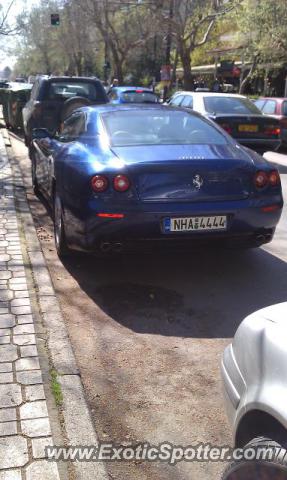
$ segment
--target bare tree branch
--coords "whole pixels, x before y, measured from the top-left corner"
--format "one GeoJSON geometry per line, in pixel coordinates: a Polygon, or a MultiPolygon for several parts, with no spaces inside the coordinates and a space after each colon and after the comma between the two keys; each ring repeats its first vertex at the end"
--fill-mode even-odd
{"type": "Polygon", "coordinates": [[[3,35],[8,35],[14,32],[15,30],[15,29],[7,27],[5,24],[6,24],[8,16],[13,5],[15,1],[16,0],[11,0],[11,1],[6,11],[6,12],[3,13],[2,18],[0,22],[0,34],[3,35]]]}
{"type": "Polygon", "coordinates": [[[212,20],[211,20],[204,34],[202,39],[198,42],[194,44],[194,47],[198,47],[205,44],[209,38],[210,34],[215,23],[215,18],[212,20]]]}

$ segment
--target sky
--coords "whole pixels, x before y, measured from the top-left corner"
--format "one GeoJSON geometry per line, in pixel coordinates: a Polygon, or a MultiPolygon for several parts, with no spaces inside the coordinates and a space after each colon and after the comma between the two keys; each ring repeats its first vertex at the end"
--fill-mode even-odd
{"type": "MultiPolygon", "coordinates": [[[[10,25],[15,23],[17,15],[18,15],[24,10],[30,9],[34,5],[38,3],[38,0],[14,0],[13,4],[10,10],[8,20],[10,25]]],[[[5,46],[11,45],[11,42],[15,42],[15,37],[11,36],[4,36],[1,38],[0,51],[0,71],[6,66],[12,67],[15,62],[15,58],[7,55],[5,52],[5,46]]],[[[11,3],[12,0],[0,0],[0,2],[4,12],[5,12],[11,3]]]]}

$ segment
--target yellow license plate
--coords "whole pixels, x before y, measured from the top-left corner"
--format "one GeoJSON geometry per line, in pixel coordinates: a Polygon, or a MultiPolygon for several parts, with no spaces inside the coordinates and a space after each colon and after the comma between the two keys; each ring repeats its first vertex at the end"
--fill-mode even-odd
{"type": "Polygon", "coordinates": [[[239,125],[238,128],[239,132],[244,132],[253,133],[258,132],[258,125],[248,124],[241,124],[243,125],[239,125]]]}

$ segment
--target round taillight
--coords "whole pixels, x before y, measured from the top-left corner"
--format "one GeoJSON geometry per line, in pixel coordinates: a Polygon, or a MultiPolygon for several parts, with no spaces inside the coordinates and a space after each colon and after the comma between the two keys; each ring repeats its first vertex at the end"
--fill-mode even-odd
{"type": "Polygon", "coordinates": [[[276,186],[280,185],[280,176],[278,171],[276,170],[274,170],[270,172],[269,177],[269,181],[271,186],[276,186]]]}
{"type": "Polygon", "coordinates": [[[267,186],[269,181],[269,178],[267,173],[263,171],[258,171],[255,176],[255,178],[254,180],[256,188],[261,189],[267,186]]]}
{"type": "Polygon", "coordinates": [[[124,175],[118,175],[114,178],[113,183],[114,189],[119,192],[123,192],[127,191],[130,187],[130,182],[128,178],[124,175]]]}
{"type": "Polygon", "coordinates": [[[95,175],[91,180],[92,189],[96,192],[98,193],[103,192],[108,188],[108,180],[105,176],[99,175],[95,175]]]}
{"type": "Polygon", "coordinates": [[[232,127],[228,124],[223,124],[221,125],[224,130],[229,134],[232,134],[232,127]]]}

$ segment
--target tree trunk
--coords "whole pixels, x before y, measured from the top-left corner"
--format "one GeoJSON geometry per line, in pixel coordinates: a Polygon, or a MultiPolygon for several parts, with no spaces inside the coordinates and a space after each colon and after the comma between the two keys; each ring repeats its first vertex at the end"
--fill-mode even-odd
{"type": "Polygon", "coordinates": [[[52,73],[51,70],[50,60],[46,48],[44,48],[43,50],[42,48],[43,59],[45,66],[46,74],[50,75],[52,73]]]}
{"type": "Polygon", "coordinates": [[[82,76],[82,55],[80,54],[78,55],[76,55],[75,59],[77,71],[77,75],[80,76],[82,76]]]}
{"type": "Polygon", "coordinates": [[[176,69],[177,71],[178,61],[179,54],[178,53],[178,49],[176,49],[174,62],[173,64],[172,75],[171,82],[173,86],[176,82],[177,78],[176,69]]]}
{"type": "Polygon", "coordinates": [[[123,83],[123,66],[125,59],[125,58],[119,56],[118,51],[116,47],[112,41],[110,40],[109,44],[113,59],[114,73],[114,78],[116,78],[119,80],[119,84],[122,85],[123,83]]]}
{"type": "Polygon", "coordinates": [[[192,90],[193,88],[193,80],[191,70],[191,64],[190,57],[183,62],[183,79],[184,89],[187,90],[192,90]]]}
{"type": "Polygon", "coordinates": [[[190,51],[182,47],[180,48],[179,49],[179,53],[181,60],[183,68],[183,81],[184,89],[187,90],[192,90],[193,86],[193,82],[191,70],[191,64],[190,51]]]}
{"type": "MultiPolygon", "coordinates": [[[[245,90],[245,89],[253,75],[254,72],[257,65],[258,60],[258,56],[256,56],[253,58],[253,62],[251,67],[248,73],[244,79],[242,81],[240,85],[239,92],[239,94],[243,94],[245,90]]],[[[242,68],[244,68],[243,65],[242,68]]]]}
{"type": "Polygon", "coordinates": [[[123,66],[121,61],[117,60],[114,65],[114,77],[118,79],[119,80],[119,84],[122,85],[123,83],[123,66]]]}
{"type": "Polygon", "coordinates": [[[270,87],[268,82],[269,68],[267,67],[265,71],[264,82],[264,87],[263,96],[269,96],[270,94],[269,87],[270,87]]]}

